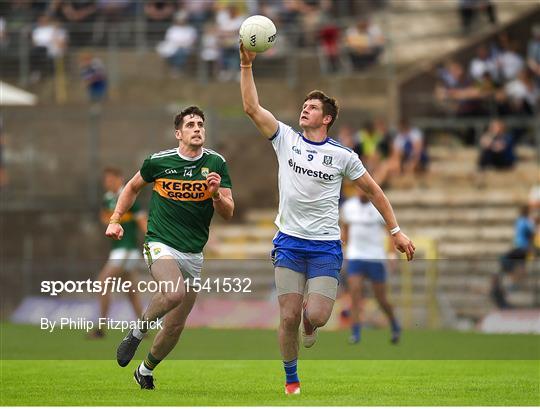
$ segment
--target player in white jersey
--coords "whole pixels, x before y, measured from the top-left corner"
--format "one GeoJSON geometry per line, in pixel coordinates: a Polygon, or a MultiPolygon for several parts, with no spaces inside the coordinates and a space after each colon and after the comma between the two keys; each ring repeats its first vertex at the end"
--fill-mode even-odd
{"type": "Polygon", "coordinates": [[[275,222],[279,229],[274,239],[273,257],[280,310],[279,341],[286,377],[285,393],[290,394],[300,394],[300,385],[297,373],[298,341],[298,330],[303,316],[303,345],[310,348],[315,342],[317,328],[324,326],[330,317],[336,297],[339,272],[342,264],[338,204],[341,183],[344,177],[354,180],[381,213],[392,236],[396,249],[406,253],[409,260],[413,258],[415,248],[412,242],[400,231],[392,209],[385,195],[367,172],[356,154],[328,137],[328,131],[337,117],[338,111],[337,102],[320,91],[313,91],[306,97],[300,113],[299,125],[303,132],[296,131],[288,125],[277,121],[272,113],[260,106],[251,66],[256,54],[246,50],[240,45],[241,89],[244,110],[264,136],[270,139],[279,161],[279,191],[280,197],[279,212],[275,222]],[[304,298],[305,287],[308,295],[304,298]]]}
{"type": "Polygon", "coordinates": [[[373,292],[378,303],[388,318],[392,331],[391,342],[395,344],[399,341],[401,330],[400,326],[394,314],[393,309],[386,296],[386,279],[387,275],[385,261],[387,257],[385,249],[385,221],[363,191],[359,190],[358,196],[347,200],[341,208],[342,234],[342,240],[346,247],[348,289],[351,296],[351,321],[352,321],[350,342],[354,344],[359,342],[361,337],[361,324],[360,319],[362,302],[361,298],[363,277],[368,278],[372,283],[373,292]]]}

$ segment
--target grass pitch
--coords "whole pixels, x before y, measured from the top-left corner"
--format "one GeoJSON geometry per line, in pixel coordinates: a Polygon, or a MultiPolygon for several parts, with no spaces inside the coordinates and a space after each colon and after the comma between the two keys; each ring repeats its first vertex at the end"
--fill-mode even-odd
{"type": "Polygon", "coordinates": [[[220,330],[188,329],[170,359],[165,360],[155,372],[157,390],[152,391],[140,390],[133,380],[132,372],[150,345],[144,340],[136,359],[126,368],[119,368],[114,359],[114,352],[121,335],[113,332],[104,340],[94,341],[84,340],[84,333],[73,331],[48,335],[35,327],[2,324],[1,329],[0,404],[5,405],[175,405],[400,405],[521,405],[540,406],[540,366],[538,358],[539,337],[518,335],[508,336],[492,336],[441,331],[417,331],[405,332],[402,345],[395,347],[388,344],[386,331],[365,331],[362,344],[354,346],[346,345],[346,332],[321,333],[318,344],[310,351],[302,350],[299,365],[303,393],[299,396],[284,396],[283,391],[284,376],[278,353],[275,332],[258,330],[220,330]],[[464,352],[461,359],[453,359],[450,353],[438,359],[419,359],[430,355],[410,354],[430,343],[439,345],[439,352],[452,343],[465,346],[467,339],[471,346],[483,344],[493,357],[509,357],[501,352],[522,350],[511,359],[471,359],[470,351],[464,352]],[[263,359],[240,359],[248,357],[269,348],[263,359]],[[199,356],[206,349],[211,360],[199,356]],[[368,354],[379,358],[371,361],[368,354]]]}

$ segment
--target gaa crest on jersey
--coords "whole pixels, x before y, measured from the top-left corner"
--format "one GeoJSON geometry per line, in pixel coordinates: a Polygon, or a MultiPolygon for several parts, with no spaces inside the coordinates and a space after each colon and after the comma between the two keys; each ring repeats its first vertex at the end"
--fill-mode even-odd
{"type": "Polygon", "coordinates": [[[160,251],[161,253],[161,248],[157,247],[153,249],[154,255],[157,255],[155,256],[159,255],[160,251]]]}
{"type": "Polygon", "coordinates": [[[323,164],[326,166],[331,166],[332,164],[333,157],[328,155],[324,155],[323,160],[323,164]]]}
{"type": "Polygon", "coordinates": [[[201,171],[201,175],[206,178],[208,176],[209,172],[209,168],[205,167],[202,167],[201,171]]]}

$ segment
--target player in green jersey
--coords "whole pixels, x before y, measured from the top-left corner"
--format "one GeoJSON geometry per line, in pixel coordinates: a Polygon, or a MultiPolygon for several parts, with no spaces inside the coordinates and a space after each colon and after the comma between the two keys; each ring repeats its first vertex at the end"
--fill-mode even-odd
{"type": "Polygon", "coordinates": [[[106,231],[108,237],[120,239],[124,232],[119,220],[131,206],[142,188],[149,183],[153,183],[153,188],[148,221],[148,229],[143,253],[153,279],[159,283],[173,283],[174,285],[165,285],[156,292],[141,319],[144,325],[129,332],[117,348],[117,360],[120,366],[126,366],[132,359],[149,323],[163,317],[163,328],[157,333],[147,357],[136,369],[134,375],[135,379],[143,389],[154,389],[152,370],[164,359],[177,343],[187,318],[195,302],[197,293],[193,291],[186,291],[184,279],[200,277],[203,259],[202,250],[208,239],[209,227],[214,210],[227,221],[232,218],[234,207],[230,180],[225,159],[219,154],[203,147],[205,139],[204,114],[197,106],[187,108],[175,117],[175,135],[179,143],[178,148],[162,151],[152,155],[145,160],[140,170],[128,183],[120,196],[106,231]]]}
{"type": "MultiPolygon", "coordinates": [[[[104,282],[109,278],[120,277],[126,281],[133,281],[133,271],[136,267],[140,259],[140,254],[138,250],[137,238],[138,228],[146,234],[147,216],[136,200],[132,207],[124,214],[120,220],[124,233],[122,239],[112,243],[109,258],[98,277],[99,281],[104,282]]],[[[124,178],[120,169],[109,167],[104,170],[103,177],[103,186],[105,191],[100,217],[102,222],[107,226],[114,210],[119,196],[124,186],[124,178]]],[[[100,317],[104,318],[108,316],[111,297],[109,292],[100,293],[100,317]]],[[[137,291],[126,293],[137,317],[142,315],[142,305],[137,291]]],[[[100,338],[104,337],[104,331],[99,326],[90,334],[90,338],[100,338]]]]}

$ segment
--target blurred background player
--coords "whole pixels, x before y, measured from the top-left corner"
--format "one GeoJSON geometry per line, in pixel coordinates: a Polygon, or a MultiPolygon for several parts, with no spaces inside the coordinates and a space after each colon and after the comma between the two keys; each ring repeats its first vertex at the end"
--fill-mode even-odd
{"type": "Polygon", "coordinates": [[[277,155],[279,167],[279,210],[275,222],[279,229],[273,240],[274,248],[272,252],[280,313],[279,340],[286,377],[285,394],[300,394],[300,382],[297,374],[298,342],[298,331],[301,320],[303,345],[309,349],[316,342],[317,328],[324,326],[329,320],[336,298],[339,274],[343,260],[340,237],[338,204],[342,181],[346,178],[351,180],[364,191],[369,199],[382,214],[397,249],[407,254],[408,261],[413,258],[415,248],[411,240],[401,232],[391,206],[382,190],[365,169],[357,154],[328,137],[328,132],[338,115],[337,102],[320,91],[312,91],[305,97],[299,117],[299,126],[303,129],[302,133],[277,120],[273,114],[260,106],[251,65],[257,54],[246,50],[240,45],[241,91],[244,110],[254,123],[262,135],[269,139],[277,155]],[[307,297],[303,296],[307,287],[307,297]]]}
{"type": "Polygon", "coordinates": [[[393,308],[387,299],[387,292],[386,285],[387,273],[385,263],[387,256],[385,249],[385,221],[363,191],[358,188],[358,195],[347,200],[341,209],[342,230],[342,240],[346,247],[347,271],[347,279],[349,291],[351,298],[351,322],[352,320],[350,343],[359,343],[361,338],[362,291],[363,278],[368,278],[372,283],[372,287],[376,300],[391,324],[391,343],[399,342],[401,328],[394,314],[393,308]]]}
{"type": "Polygon", "coordinates": [[[500,257],[501,266],[501,272],[492,276],[492,283],[491,296],[497,307],[503,309],[513,307],[508,301],[503,283],[503,275],[508,275],[511,281],[509,289],[516,289],[518,285],[523,282],[526,275],[526,263],[529,256],[534,254],[534,241],[536,228],[534,219],[531,214],[530,206],[526,205],[521,208],[519,216],[515,222],[514,227],[514,235],[513,248],[500,257]]]}
{"type": "MultiPolygon", "coordinates": [[[[139,229],[146,234],[147,216],[136,200],[130,210],[124,214],[120,220],[124,233],[121,240],[112,242],[109,258],[99,275],[98,280],[103,282],[109,277],[120,277],[124,280],[129,280],[133,281],[136,268],[140,260],[140,252],[138,248],[137,231],[139,229]]],[[[103,177],[104,194],[101,215],[101,220],[104,225],[108,225],[118,199],[124,187],[124,179],[120,169],[109,167],[104,170],[103,177]]],[[[127,295],[132,306],[136,317],[140,317],[142,313],[142,307],[138,292],[129,291],[127,295]]],[[[100,317],[104,318],[108,316],[111,298],[110,292],[100,294],[100,317]]],[[[94,338],[101,338],[105,335],[102,329],[98,328],[89,335],[94,338]]]]}

